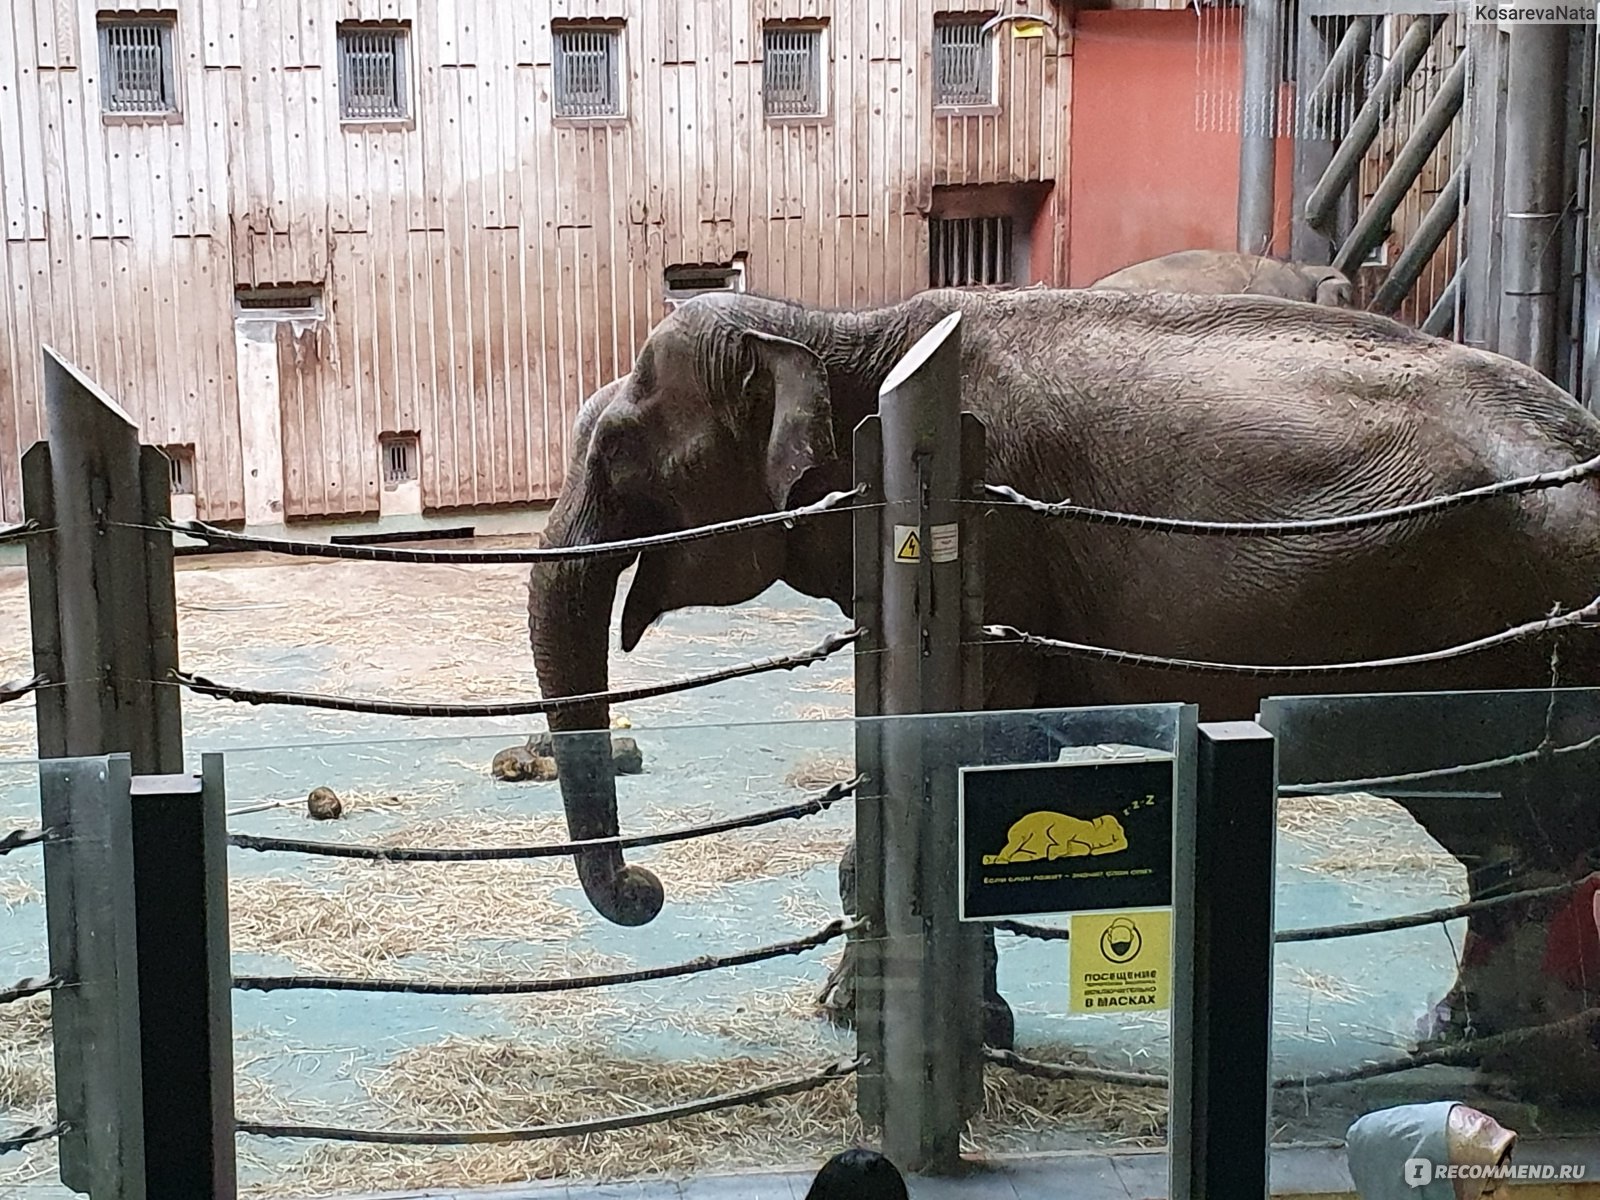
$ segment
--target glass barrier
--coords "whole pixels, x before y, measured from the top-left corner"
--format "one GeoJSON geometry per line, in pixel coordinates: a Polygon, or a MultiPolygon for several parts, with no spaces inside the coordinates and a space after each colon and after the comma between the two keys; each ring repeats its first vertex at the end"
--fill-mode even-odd
{"type": "MultiPolygon", "coordinates": [[[[809,1074],[856,1053],[855,1033],[817,1003],[845,950],[844,938],[759,962],[674,978],[524,996],[399,994],[327,989],[237,990],[233,999],[240,1120],[362,1128],[442,1129],[523,1127],[654,1109],[809,1074]]],[[[666,896],[660,915],[643,927],[612,925],[585,898],[569,856],[457,863],[376,861],[237,847],[229,850],[233,960],[237,976],[315,976],[413,981],[522,980],[639,971],[803,940],[840,917],[839,860],[855,829],[855,806],[880,802],[867,792],[817,813],[627,852],[627,860],[658,875],[666,896]]],[[[542,763],[515,780],[532,725],[492,736],[329,740],[229,749],[225,758],[231,833],[339,846],[453,848],[540,846],[568,841],[559,783],[542,763]],[[338,818],[313,818],[308,798],[322,788],[338,796],[338,818]]],[[[405,1148],[240,1137],[242,1183],[294,1194],[459,1186],[559,1176],[582,1179],[767,1167],[817,1160],[861,1136],[852,1079],[763,1104],[602,1135],[466,1148],[405,1148]]],[[[621,829],[630,836],[753,817],[802,802],[855,775],[856,721],[811,719],[755,724],[634,726],[613,731],[626,756],[616,783],[621,829]]],[[[1069,1016],[1065,945],[997,933],[999,990],[1015,1014],[1017,1049],[1042,1058],[1080,1057],[1165,1071],[1168,1014],[1069,1016]]],[[[936,743],[971,748],[983,762],[1046,762],[1111,752],[1174,755],[1192,722],[1191,709],[1175,706],[883,719],[862,724],[884,731],[921,724],[936,743]]],[[[1043,1081],[990,1068],[987,1104],[970,1137],[977,1153],[1108,1146],[1136,1136],[1164,1141],[1162,1092],[1043,1081]]],[[[5,934],[43,965],[42,907],[30,893],[5,934]]],[[[37,772],[22,766],[4,795],[4,811],[20,824],[37,824],[37,772]]],[[[0,889],[24,866],[16,854],[0,861],[0,889]]],[[[42,1148],[29,1157],[48,1168],[53,1186],[54,1155],[42,1148]]]]}
{"type": "Polygon", "coordinates": [[[1596,766],[1600,759],[1600,690],[1571,690],[1277,698],[1265,703],[1261,719],[1279,738],[1280,776],[1275,1007],[1276,1137],[1283,1142],[1342,1139],[1352,1119],[1369,1110],[1413,1102],[1454,1099],[1481,1109],[1526,1137],[1593,1132],[1600,1123],[1599,945],[1593,872],[1600,833],[1596,766]],[[1488,903],[1470,916],[1408,922],[1402,918],[1472,902],[1488,903]],[[1357,935],[1293,941],[1294,931],[1353,924],[1357,935]]]}

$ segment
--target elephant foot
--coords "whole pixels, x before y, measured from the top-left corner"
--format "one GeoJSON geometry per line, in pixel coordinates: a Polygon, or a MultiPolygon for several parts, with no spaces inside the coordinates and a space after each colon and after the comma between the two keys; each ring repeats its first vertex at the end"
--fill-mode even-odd
{"type": "Polygon", "coordinates": [[[847,1029],[854,1027],[855,989],[854,985],[856,970],[854,944],[848,941],[840,960],[832,970],[816,998],[816,1002],[827,1019],[836,1026],[847,1029]]]}
{"type": "Polygon", "coordinates": [[[1015,1025],[1014,1016],[1008,1004],[997,995],[985,996],[983,1007],[984,1033],[984,1043],[986,1047],[997,1050],[1013,1050],[1015,1046],[1015,1025]]]}

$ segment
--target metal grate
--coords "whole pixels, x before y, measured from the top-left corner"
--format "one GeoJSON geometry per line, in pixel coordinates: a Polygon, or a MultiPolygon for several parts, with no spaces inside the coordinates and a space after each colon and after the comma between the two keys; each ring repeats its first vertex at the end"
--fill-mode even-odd
{"type": "Polygon", "coordinates": [[[588,117],[621,115],[618,61],[620,42],[620,29],[583,27],[554,30],[554,112],[560,117],[588,117]]]}
{"type": "Polygon", "coordinates": [[[666,267],[664,273],[666,297],[671,300],[682,300],[710,291],[729,291],[741,293],[745,291],[745,273],[743,261],[737,261],[728,265],[706,264],[679,264],[666,267]]]}
{"type": "Polygon", "coordinates": [[[951,219],[930,218],[930,287],[960,287],[1004,285],[1013,283],[1013,221],[1008,215],[951,219]]]}
{"type": "Polygon", "coordinates": [[[172,112],[177,109],[172,60],[172,19],[165,18],[153,20],[103,20],[99,27],[103,108],[109,113],[148,114],[172,112]]]}
{"type": "Polygon", "coordinates": [[[977,19],[950,19],[936,22],[933,60],[935,103],[942,106],[986,105],[993,102],[993,42],[990,34],[984,31],[982,21],[977,19]]]}
{"type": "Polygon", "coordinates": [[[194,447],[190,445],[170,445],[161,447],[161,451],[169,459],[170,469],[171,495],[195,496],[194,468],[194,447]]]}
{"type": "Polygon", "coordinates": [[[763,96],[765,116],[805,116],[822,114],[821,30],[816,28],[770,27],[765,30],[763,58],[763,96]]]}
{"type": "Polygon", "coordinates": [[[415,482],[419,479],[420,459],[420,437],[414,433],[385,437],[381,442],[381,450],[384,487],[391,489],[401,484],[415,482]]]}
{"type": "Polygon", "coordinates": [[[404,28],[345,25],[339,28],[338,68],[342,120],[373,120],[406,118],[408,109],[405,64],[407,37],[404,28]]]}

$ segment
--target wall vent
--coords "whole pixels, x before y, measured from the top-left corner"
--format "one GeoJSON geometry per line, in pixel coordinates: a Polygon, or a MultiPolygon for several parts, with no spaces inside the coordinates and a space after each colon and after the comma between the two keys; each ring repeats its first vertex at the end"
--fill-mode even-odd
{"type": "Polygon", "coordinates": [[[162,453],[168,458],[170,466],[171,494],[175,496],[195,496],[195,453],[193,444],[160,446],[162,453]]]}
{"type": "Polygon", "coordinates": [[[404,484],[417,482],[420,478],[420,436],[416,433],[384,434],[380,439],[380,450],[382,462],[383,485],[386,490],[392,490],[404,484]]]}
{"type": "Polygon", "coordinates": [[[324,316],[322,288],[317,285],[271,285],[238,287],[235,293],[235,319],[258,320],[321,320],[324,316]]]}
{"type": "Polygon", "coordinates": [[[173,45],[173,35],[176,18],[172,15],[131,18],[102,13],[98,24],[101,78],[102,107],[106,113],[122,115],[161,115],[177,111],[173,45]]]}
{"type": "Polygon", "coordinates": [[[666,300],[681,301],[707,292],[726,291],[741,293],[745,291],[745,263],[741,257],[728,264],[679,264],[666,267],[664,274],[666,300]]]}

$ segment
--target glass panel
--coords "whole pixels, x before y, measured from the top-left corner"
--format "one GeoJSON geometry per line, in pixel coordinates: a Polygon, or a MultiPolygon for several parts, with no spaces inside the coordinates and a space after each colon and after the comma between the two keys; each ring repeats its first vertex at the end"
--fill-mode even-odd
{"type": "Polygon", "coordinates": [[[1264,705],[1263,722],[1279,735],[1281,787],[1274,1069],[1285,1078],[1379,1064],[1372,1078],[1283,1089],[1277,1093],[1275,1129],[1281,1142],[1338,1139],[1362,1112],[1407,1103],[1454,1099],[1479,1108],[1529,1138],[1592,1132],[1600,1119],[1600,1055],[1592,1015],[1600,985],[1600,934],[1592,871],[1600,835],[1596,766],[1600,748],[1600,690],[1577,690],[1276,698],[1264,705]],[[1376,921],[1535,892],[1463,918],[1313,941],[1284,941],[1286,931],[1376,921]],[[1412,1054],[1457,1055],[1446,1064],[1406,1069],[1412,1054]]]}

